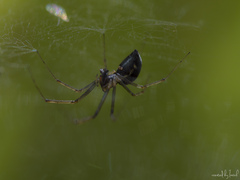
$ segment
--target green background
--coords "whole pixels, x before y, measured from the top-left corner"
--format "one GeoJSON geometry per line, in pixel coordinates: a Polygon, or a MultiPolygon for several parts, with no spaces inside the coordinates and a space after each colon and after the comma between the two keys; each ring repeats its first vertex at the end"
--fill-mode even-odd
{"type": "MultiPolygon", "coordinates": [[[[239,5],[238,1],[153,1],[126,1],[120,0],[88,1],[10,1],[2,0],[0,4],[0,144],[0,179],[137,179],[223,179],[211,176],[226,170],[225,179],[230,172],[238,176],[230,179],[239,179],[240,175],[235,173],[240,169],[239,121],[240,117],[239,74],[240,57],[239,44],[240,20],[239,5]],[[79,103],[74,105],[45,104],[34,86],[26,66],[30,68],[37,83],[46,98],[59,99],[74,99],[81,96],[57,84],[47,71],[37,54],[31,51],[34,47],[38,50],[57,78],[77,88],[83,87],[94,80],[100,69],[104,67],[102,37],[104,31],[106,35],[106,54],[109,71],[116,69],[123,59],[135,49],[140,51],[143,62],[141,73],[135,82],[141,84],[158,80],[166,76],[177,63],[190,51],[191,53],[165,83],[148,88],[142,96],[132,97],[122,87],[118,86],[115,108],[116,123],[110,119],[111,92],[97,118],[81,125],[74,125],[73,120],[94,114],[103,93],[99,87],[79,103]],[[57,27],[57,18],[47,12],[44,7],[49,3],[56,3],[64,7],[71,22],[61,22],[57,27]]],[[[135,92],[140,91],[133,87],[129,87],[135,92]]]]}

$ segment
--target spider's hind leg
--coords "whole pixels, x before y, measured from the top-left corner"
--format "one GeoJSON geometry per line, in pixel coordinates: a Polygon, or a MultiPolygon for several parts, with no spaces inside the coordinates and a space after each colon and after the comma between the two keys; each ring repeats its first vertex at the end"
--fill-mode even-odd
{"type": "MultiPolygon", "coordinates": [[[[134,83],[130,81],[126,78],[122,76],[119,73],[118,76],[121,80],[127,81],[126,82],[129,84],[135,87],[140,89],[144,89],[154,85],[156,85],[163,82],[167,80],[170,76],[179,66],[183,61],[190,53],[189,51],[177,64],[168,75],[164,78],[162,78],[162,79],[148,84],[142,85],[140,85],[136,83],[134,83]]],[[[129,92],[131,90],[127,90],[126,87],[122,86],[129,92]]],[[[126,86],[125,83],[124,85],[126,86]]]]}

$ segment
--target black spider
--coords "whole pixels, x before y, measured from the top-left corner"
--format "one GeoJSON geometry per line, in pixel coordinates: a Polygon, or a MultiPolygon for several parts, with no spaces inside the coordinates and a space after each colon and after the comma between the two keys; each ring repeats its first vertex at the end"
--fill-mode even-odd
{"type": "Polygon", "coordinates": [[[78,103],[81,99],[85,97],[100,83],[102,89],[104,93],[99,105],[94,115],[76,121],[76,123],[81,123],[95,118],[98,114],[108,94],[110,89],[113,88],[112,94],[111,113],[111,119],[115,119],[114,114],[113,116],[114,111],[114,107],[116,90],[116,85],[119,84],[129,93],[133,96],[141,95],[144,91],[143,90],[137,93],[133,93],[127,86],[129,84],[137,88],[142,89],[158,84],[166,80],[176,69],[180,64],[190,53],[190,52],[180,61],[166,77],[152,83],[144,85],[140,85],[132,82],[138,77],[141,70],[142,64],[142,60],[140,55],[136,49],[128,56],[123,60],[116,71],[110,72],[107,68],[105,54],[105,34],[103,34],[104,59],[105,68],[100,70],[100,76],[97,76],[95,80],[82,89],[77,89],[67,84],[56,78],[41,56],[37,50],[35,50],[42,61],[52,76],[57,82],[66,87],[76,92],[81,92],[86,90],[80,97],[74,100],[59,100],[47,99],[42,93],[32,77],[35,86],[44,100],[44,101],[48,103],[67,104],[73,104],[78,103]]]}

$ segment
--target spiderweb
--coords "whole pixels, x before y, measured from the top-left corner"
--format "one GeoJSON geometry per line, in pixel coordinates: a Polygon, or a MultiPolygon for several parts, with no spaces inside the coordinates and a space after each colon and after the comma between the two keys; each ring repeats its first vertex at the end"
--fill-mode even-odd
{"type": "MultiPolygon", "coordinates": [[[[36,4],[28,3],[22,4],[21,7],[14,6],[0,17],[0,25],[2,25],[0,32],[0,52],[1,62],[7,63],[12,58],[21,58],[21,56],[25,54],[34,53],[36,48],[41,46],[45,46],[46,50],[63,47],[73,51],[78,47],[73,47],[76,43],[81,45],[82,48],[86,42],[96,38],[101,40],[101,34],[105,32],[106,36],[109,41],[114,37],[117,41],[118,45],[124,45],[120,50],[118,46],[118,51],[127,51],[124,47],[129,48],[128,45],[133,47],[137,44],[141,50],[143,49],[146,56],[150,55],[152,59],[157,59],[161,58],[167,60],[176,60],[173,54],[177,54],[176,51],[183,52],[187,51],[184,46],[179,40],[179,29],[186,29],[194,31],[198,30],[199,27],[193,24],[172,22],[155,19],[151,15],[144,19],[142,16],[143,11],[140,5],[129,2],[117,1],[109,1],[110,3],[103,9],[94,9],[93,5],[86,3],[77,9],[68,12],[70,20],[69,24],[61,21],[60,26],[57,26],[57,18],[49,14],[44,8],[46,4],[34,5],[36,4]],[[155,49],[158,53],[149,52],[145,49],[155,49]],[[26,12],[21,14],[18,12],[26,8],[26,12]],[[163,53],[175,52],[170,55],[163,53]],[[111,7],[112,11],[105,11],[105,9],[110,9],[111,7]],[[131,10],[131,17],[129,14],[129,10],[131,10]]],[[[110,57],[114,56],[115,52],[108,52],[110,57]]],[[[109,46],[116,46],[113,44],[106,44],[109,46]]],[[[69,10],[71,6],[65,8],[69,10]]]]}
{"type": "MultiPolygon", "coordinates": [[[[52,89],[47,94],[51,97],[58,99],[67,99],[68,95],[62,98],[58,97],[59,94],[63,95],[62,91],[55,96],[54,92],[62,90],[51,86],[53,79],[45,76],[49,75],[45,67],[37,68],[42,64],[39,58],[37,59],[36,50],[38,50],[48,65],[58,78],[70,84],[74,87],[81,87],[89,83],[103,65],[102,57],[103,51],[102,38],[102,34],[105,33],[106,41],[106,54],[109,71],[113,70],[111,67],[117,68],[122,60],[135,49],[139,50],[143,60],[145,72],[150,72],[155,79],[151,79],[151,81],[158,80],[164,76],[164,74],[159,74],[159,66],[162,66],[162,62],[173,63],[170,65],[175,65],[190,49],[185,46],[183,39],[187,37],[185,31],[190,32],[194,32],[199,30],[199,26],[193,23],[186,22],[176,19],[169,21],[160,16],[168,11],[164,11],[158,15],[159,8],[154,13],[154,7],[142,0],[137,3],[118,0],[106,0],[93,3],[88,2],[70,1],[67,4],[62,1],[57,1],[66,11],[70,22],[58,21],[58,18],[48,12],[44,9],[49,2],[37,1],[31,1],[21,4],[18,2],[12,4],[4,11],[0,11],[0,53],[0,75],[6,72],[11,73],[17,69],[26,67],[29,64],[35,62],[40,64],[30,67],[33,69],[35,78],[39,73],[42,77],[37,79],[40,87],[52,89]],[[76,77],[81,77],[81,80],[76,81],[76,77]],[[9,72],[9,67],[15,69],[9,72]],[[40,79],[43,81],[42,85],[40,79]]],[[[128,117],[135,118],[139,118],[144,115],[143,106],[139,105],[135,108],[115,111],[122,115],[128,114],[128,117]]],[[[82,117],[90,115],[87,106],[82,108],[82,117]]],[[[7,84],[12,81],[17,81],[17,78],[12,79],[5,76],[2,80],[7,84]]],[[[142,73],[145,77],[141,79],[142,74],[138,78],[140,84],[146,82],[146,74],[142,73]]],[[[92,98],[90,102],[93,104],[99,104],[99,98],[92,98]]],[[[125,106],[125,100],[117,99],[116,101],[121,101],[119,107],[125,106]]],[[[156,92],[153,88],[151,97],[155,99],[156,92]]],[[[102,96],[102,92],[93,91],[92,93],[100,93],[96,96],[102,96]]],[[[37,94],[36,99],[41,100],[37,94]]],[[[78,117],[78,111],[75,116],[78,117]]]]}

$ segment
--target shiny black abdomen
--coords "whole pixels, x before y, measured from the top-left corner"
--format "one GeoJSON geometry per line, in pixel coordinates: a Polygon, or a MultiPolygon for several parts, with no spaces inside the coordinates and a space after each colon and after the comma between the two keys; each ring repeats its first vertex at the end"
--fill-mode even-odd
{"type": "MultiPolygon", "coordinates": [[[[133,82],[138,76],[141,70],[142,64],[142,60],[137,50],[134,50],[131,54],[124,59],[119,66],[119,67],[116,73],[117,73],[124,77],[130,81],[133,82]]],[[[129,84],[129,82],[123,80],[124,84],[129,84]]]]}

